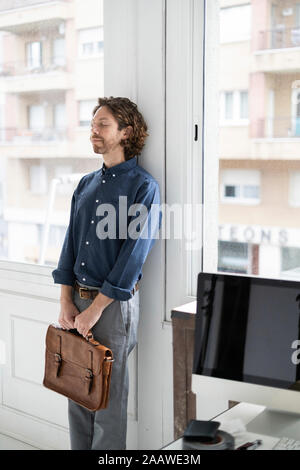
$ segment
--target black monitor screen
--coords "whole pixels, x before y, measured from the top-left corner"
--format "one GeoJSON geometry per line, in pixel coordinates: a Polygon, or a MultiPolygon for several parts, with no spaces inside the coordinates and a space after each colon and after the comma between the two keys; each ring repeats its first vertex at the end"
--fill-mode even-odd
{"type": "Polygon", "coordinates": [[[199,273],[198,278],[196,325],[195,330],[195,348],[193,373],[226,379],[295,390],[300,390],[300,337],[299,333],[300,305],[300,282],[221,274],[199,273]]]}

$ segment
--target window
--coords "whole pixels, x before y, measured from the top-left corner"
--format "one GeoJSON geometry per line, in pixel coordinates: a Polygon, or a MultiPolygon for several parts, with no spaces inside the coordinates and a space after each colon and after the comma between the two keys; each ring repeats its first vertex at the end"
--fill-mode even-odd
{"type": "Polygon", "coordinates": [[[29,69],[33,69],[41,67],[42,63],[42,43],[38,41],[34,41],[36,42],[31,42],[26,45],[27,66],[29,69]]]}
{"type": "Polygon", "coordinates": [[[220,42],[223,43],[238,41],[244,41],[250,39],[251,27],[251,5],[242,5],[240,6],[236,6],[224,8],[221,8],[220,13],[220,42]]]}
{"type": "Polygon", "coordinates": [[[219,255],[218,262],[218,271],[227,272],[231,272],[243,274],[247,274],[249,266],[249,260],[250,246],[246,243],[219,241],[219,247],[218,251],[219,255]]]}
{"type": "Polygon", "coordinates": [[[30,168],[30,191],[35,194],[45,194],[47,191],[47,174],[46,167],[43,165],[32,165],[30,168]]]}
{"type": "Polygon", "coordinates": [[[81,57],[100,57],[103,49],[103,1],[80,2],[73,0],[66,2],[9,1],[4,2],[10,5],[9,12],[3,18],[0,28],[1,89],[0,96],[0,188],[0,259],[7,262],[25,262],[34,264],[49,264],[56,265],[61,251],[62,236],[52,237],[52,231],[60,231],[51,227],[61,227],[62,232],[69,224],[69,211],[73,191],[83,175],[95,170],[101,166],[99,159],[95,159],[89,138],[90,132],[85,126],[90,124],[92,107],[96,106],[97,100],[91,101],[91,97],[104,96],[104,60],[81,61],[81,57]],[[62,184],[53,183],[57,177],[69,174],[62,184]],[[39,225],[43,225],[43,238],[36,236],[39,225]],[[80,110],[82,129],[78,128],[80,110]],[[24,10],[20,8],[22,3],[29,3],[24,10]],[[67,76],[64,68],[67,62],[69,66],[67,76]],[[78,101],[82,96],[85,100],[78,106],[78,101]],[[77,53],[80,41],[80,58],[77,53]],[[60,242],[52,245],[52,239],[60,242]]]}
{"type": "Polygon", "coordinates": [[[29,108],[29,129],[35,130],[39,129],[40,130],[44,128],[45,126],[45,110],[43,106],[41,105],[30,105],[29,108]]]}
{"type": "Polygon", "coordinates": [[[282,247],[281,250],[281,272],[288,275],[291,271],[295,271],[296,276],[298,275],[299,277],[300,255],[300,246],[298,247],[282,247]]]}
{"type": "Polygon", "coordinates": [[[95,100],[83,100],[79,102],[79,126],[90,126],[91,121],[92,117],[92,112],[97,103],[97,99],[93,99],[95,100]]]}
{"type": "Polygon", "coordinates": [[[220,93],[220,119],[221,125],[237,125],[242,124],[248,125],[248,91],[226,91],[220,93]]]}
{"type": "Polygon", "coordinates": [[[103,37],[103,28],[88,28],[90,29],[79,30],[79,57],[85,57],[98,56],[103,53],[104,42],[103,37]]]}
{"type": "Polygon", "coordinates": [[[54,105],[54,117],[53,121],[54,127],[58,132],[58,136],[57,137],[63,138],[65,137],[66,123],[66,107],[64,103],[59,103],[54,105]]]}
{"type": "MultiPolygon", "coordinates": [[[[268,53],[257,53],[264,43],[265,31],[269,34],[272,21],[272,8],[264,9],[263,2],[251,2],[251,28],[246,28],[248,39],[239,35],[240,43],[237,36],[246,17],[244,7],[229,7],[226,12],[215,3],[208,0],[206,4],[206,33],[204,107],[203,134],[204,138],[203,165],[203,271],[228,270],[232,272],[244,272],[266,277],[290,277],[300,279],[300,261],[299,250],[300,218],[298,212],[300,205],[300,142],[298,138],[300,134],[298,75],[288,68],[288,50],[281,49],[282,61],[280,72],[268,53]],[[219,86],[221,103],[213,103],[213,92],[219,86]],[[214,188],[214,180],[218,180],[219,198],[214,188]],[[213,33],[221,26],[220,38],[213,33]],[[236,125],[240,122],[247,123],[247,128],[236,125]],[[263,19],[258,24],[256,18],[263,19]],[[222,119],[217,120],[218,112],[222,119]]],[[[288,32],[294,27],[295,18],[290,14],[283,19],[290,24],[288,32]]],[[[281,10],[278,6],[276,14],[281,17],[281,10]]],[[[201,269],[194,269],[192,277],[201,269]]]]}
{"type": "Polygon", "coordinates": [[[260,201],[260,173],[256,171],[231,169],[229,170],[222,170],[221,175],[221,201],[225,203],[228,202],[232,202],[242,204],[258,204],[260,201]]]}
{"type": "Polygon", "coordinates": [[[244,91],[240,92],[240,111],[239,118],[242,119],[248,119],[248,93],[247,91],[244,91]]]}
{"type": "Polygon", "coordinates": [[[225,92],[225,119],[228,120],[228,119],[232,120],[233,118],[233,92],[225,92]]]}
{"type": "Polygon", "coordinates": [[[289,174],[289,204],[294,207],[300,207],[300,170],[298,171],[291,171],[289,174]]]}
{"type": "Polygon", "coordinates": [[[52,51],[52,64],[58,66],[64,66],[66,62],[65,49],[65,38],[57,38],[53,40],[52,51]]]}

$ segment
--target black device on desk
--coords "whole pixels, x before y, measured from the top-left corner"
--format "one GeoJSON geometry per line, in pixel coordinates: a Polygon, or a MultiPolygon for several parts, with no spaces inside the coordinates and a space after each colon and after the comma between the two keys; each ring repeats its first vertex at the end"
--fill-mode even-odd
{"type": "Polygon", "coordinates": [[[211,401],[222,396],[226,399],[264,405],[271,409],[299,413],[300,407],[300,325],[300,282],[221,273],[199,273],[198,278],[193,375],[194,386],[211,401]]]}
{"type": "Polygon", "coordinates": [[[220,430],[219,431],[220,422],[215,421],[211,421],[191,420],[188,425],[183,435],[183,449],[204,450],[230,450],[234,449],[234,438],[229,434],[220,430]]]}

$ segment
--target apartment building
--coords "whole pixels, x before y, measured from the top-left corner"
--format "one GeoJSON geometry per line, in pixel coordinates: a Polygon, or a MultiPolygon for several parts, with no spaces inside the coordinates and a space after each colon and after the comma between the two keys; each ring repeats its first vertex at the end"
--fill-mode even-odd
{"type": "Polygon", "coordinates": [[[220,78],[219,179],[220,198],[219,203],[219,241],[218,270],[254,274],[268,277],[289,276],[300,278],[300,225],[300,2],[296,0],[254,0],[250,2],[222,0],[220,4],[220,78]]]}
{"type": "Polygon", "coordinates": [[[82,175],[100,167],[99,157],[94,154],[89,141],[89,129],[92,110],[103,93],[104,42],[102,0],[3,0],[0,4],[0,255],[2,259],[45,264],[56,264],[68,222],[72,192],[82,175]]]}

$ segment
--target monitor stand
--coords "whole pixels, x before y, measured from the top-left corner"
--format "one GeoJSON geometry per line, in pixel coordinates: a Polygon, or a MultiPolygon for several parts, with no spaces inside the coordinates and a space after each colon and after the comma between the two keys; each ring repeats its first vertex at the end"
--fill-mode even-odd
{"type": "Polygon", "coordinates": [[[295,439],[300,441],[300,414],[296,414],[292,413],[269,409],[265,409],[255,418],[247,424],[247,431],[252,433],[263,434],[276,437],[287,437],[295,439]]]}

